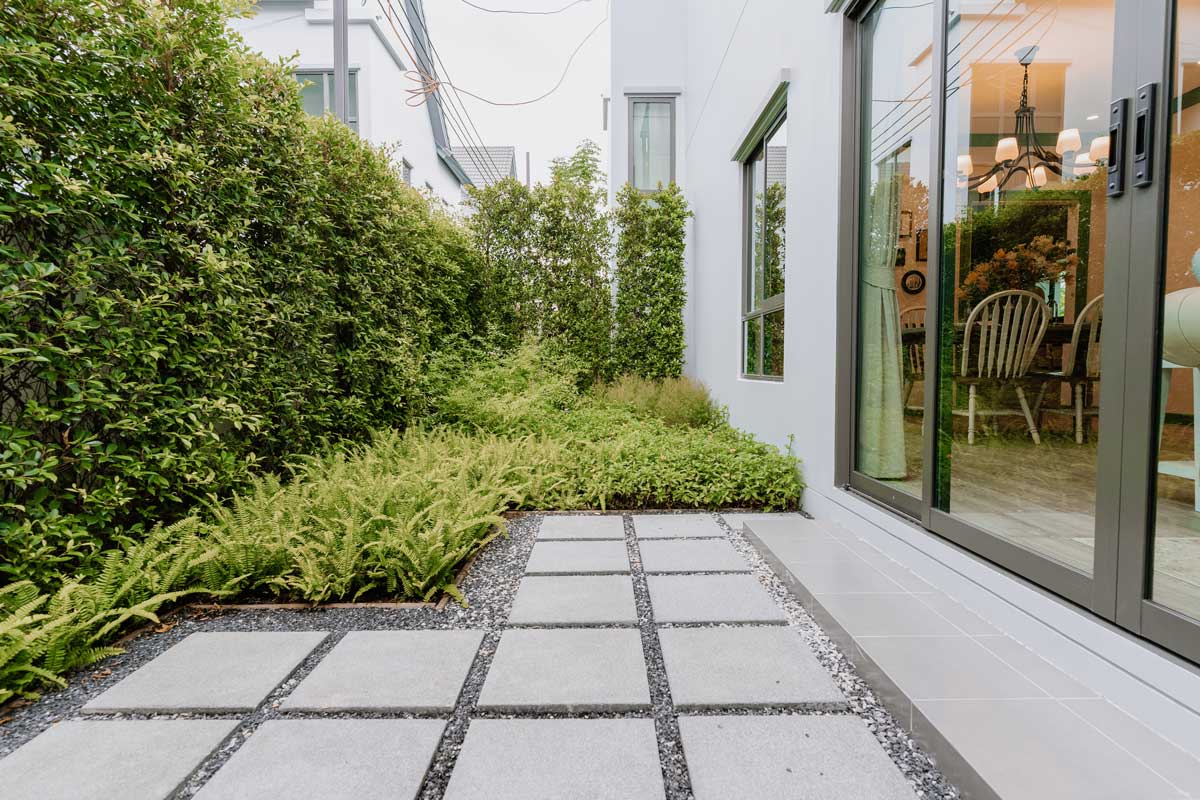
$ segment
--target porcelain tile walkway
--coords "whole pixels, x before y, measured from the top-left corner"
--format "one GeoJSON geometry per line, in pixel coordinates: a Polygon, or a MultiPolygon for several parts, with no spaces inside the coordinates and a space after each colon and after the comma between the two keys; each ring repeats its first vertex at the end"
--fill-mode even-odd
{"type": "MultiPolygon", "coordinates": [[[[914,791],[806,645],[709,515],[634,516],[629,530],[614,516],[547,516],[489,666],[447,786],[431,795],[452,800],[564,798],[660,799],[665,796],[664,764],[677,736],[695,799],[756,797],[913,799],[914,791]]],[[[488,648],[486,632],[469,630],[348,632],[329,649],[277,706],[278,713],[239,741],[232,733],[249,712],[263,705],[327,636],[322,632],[233,632],[193,634],[86,705],[82,717],[54,726],[0,762],[0,792],[6,800],[109,798],[160,800],[173,797],[214,751],[236,749],[195,796],[204,800],[243,798],[429,798],[423,786],[469,672],[488,648]],[[152,718],[189,712],[183,720],[152,718]]]]}

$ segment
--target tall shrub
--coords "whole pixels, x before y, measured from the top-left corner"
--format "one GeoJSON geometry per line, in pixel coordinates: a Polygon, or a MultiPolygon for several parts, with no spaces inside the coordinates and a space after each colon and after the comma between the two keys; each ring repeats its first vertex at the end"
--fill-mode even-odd
{"type": "Polygon", "coordinates": [[[685,343],[683,313],[686,297],[684,255],[686,221],[691,213],[679,188],[673,182],[650,198],[627,183],[618,194],[615,215],[617,238],[615,259],[617,284],[614,323],[613,364],[616,372],[651,378],[678,377],[682,370],[685,343]]]}
{"type": "Polygon", "coordinates": [[[297,84],[286,69],[248,53],[226,27],[227,0],[13,0],[0,6],[0,580],[27,577],[49,586],[61,571],[89,570],[90,555],[108,541],[139,536],[153,522],[178,516],[200,499],[227,493],[253,473],[334,436],[363,437],[371,426],[404,424],[424,365],[435,350],[472,333],[485,314],[467,237],[394,174],[389,158],[332,120],[311,120],[301,111],[297,84]]]}

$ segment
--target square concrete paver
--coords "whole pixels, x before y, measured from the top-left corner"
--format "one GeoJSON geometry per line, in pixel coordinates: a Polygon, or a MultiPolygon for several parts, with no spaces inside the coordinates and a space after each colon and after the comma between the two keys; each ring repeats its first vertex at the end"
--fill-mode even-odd
{"type": "Polygon", "coordinates": [[[677,540],[644,540],[639,543],[642,565],[647,573],[723,572],[750,572],[748,564],[727,540],[719,539],[677,540]]]}
{"type": "Polygon", "coordinates": [[[539,630],[508,629],[503,633],[480,696],[478,708],[495,710],[586,711],[621,711],[649,707],[649,688],[640,635],[636,629],[573,629],[539,630]]]}
{"type": "Polygon", "coordinates": [[[103,713],[123,711],[162,712],[206,711],[211,712],[231,712],[253,710],[328,636],[325,632],[202,632],[192,634],[84,706],[84,713],[103,713]]]}
{"type": "Polygon", "coordinates": [[[727,800],[731,798],[806,798],[828,800],[915,800],[915,793],[860,718],[853,716],[747,716],[679,717],[681,736],[696,800],[727,800]]]}
{"type": "Polygon", "coordinates": [[[527,576],[522,579],[508,622],[511,626],[553,626],[557,627],[599,625],[634,625],[637,621],[632,579],[625,575],[594,575],[590,576],[527,576]]]}
{"type": "Polygon", "coordinates": [[[787,619],[783,611],[752,575],[650,575],[647,579],[655,621],[661,623],[786,623],[787,619]]]}
{"type": "Polygon", "coordinates": [[[259,800],[263,798],[286,798],[290,800],[360,800],[364,798],[389,798],[393,800],[413,800],[417,795],[446,723],[439,720],[398,719],[308,719],[300,720],[273,720],[263,723],[196,795],[197,800],[259,800]]]}
{"type": "Polygon", "coordinates": [[[724,532],[711,514],[662,514],[658,515],[634,515],[633,520],[636,536],[640,539],[679,538],[719,538],[724,536],[724,532]]]}
{"type": "Polygon", "coordinates": [[[284,710],[400,712],[449,711],[454,707],[467,674],[482,640],[483,632],[471,630],[427,630],[423,631],[357,631],[348,633],[282,703],[284,710]]]}
{"type": "Polygon", "coordinates": [[[754,707],[792,705],[839,707],[845,706],[845,697],[794,630],[780,626],[756,627],[679,628],[660,630],[659,634],[671,693],[675,707],[682,709],[721,707],[754,707]]]}
{"type": "Polygon", "coordinates": [[[0,761],[0,797],[11,800],[164,800],[172,795],[201,763],[237,727],[237,720],[95,720],[62,722],[52,727],[0,761]]]}
{"type": "Polygon", "coordinates": [[[616,515],[547,515],[542,519],[537,536],[537,540],[623,540],[625,534],[623,517],[616,515]]]}
{"type": "Polygon", "coordinates": [[[573,798],[592,800],[663,800],[665,794],[653,719],[589,719],[485,720],[472,720],[445,795],[446,800],[558,800],[573,798]]]}
{"type": "Polygon", "coordinates": [[[526,567],[526,574],[629,574],[630,568],[625,541],[537,541],[534,546],[526,567]]]}

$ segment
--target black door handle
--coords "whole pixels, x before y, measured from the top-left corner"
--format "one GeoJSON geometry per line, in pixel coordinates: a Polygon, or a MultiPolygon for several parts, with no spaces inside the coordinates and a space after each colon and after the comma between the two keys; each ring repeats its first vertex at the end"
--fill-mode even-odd
{"type": "Polygon", "coordinates": [[[1158,87],[1156,83],[1150,83],[1138,88],[1135,103],[1135,116],[1133,136],[1133,187],[1146,187],[1153,183],[1153,163],[1154,133],[1157,91],[1158,87]]]}
{"type": "Polygon", "coordinates": [[[1108,197],[1116,197],[1123,194],[1125,186],[1125,179],[1123,167],[1123,159],[1125,127],[1128,105],[1128,98],[1121,98],[1112,102],[1110,108],[1109,133],[1109,152],[1107,170],[1107,189],[1106,193],[1108,197]]]}

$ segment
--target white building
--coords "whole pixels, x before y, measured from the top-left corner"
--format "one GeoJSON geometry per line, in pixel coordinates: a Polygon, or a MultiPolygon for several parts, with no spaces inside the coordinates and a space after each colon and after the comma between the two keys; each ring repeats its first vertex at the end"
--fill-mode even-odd
{"type": "MultiPolygon", "coordinates": [[[[436,53],[424,25],[424,12],[421,0],[389,0],[384,5],[393,10],[389,19],[378,3],[349,2],[350,123],[364,139],[378,145],[398,145],[395,156],[406,181],[453,205],[459,203],[469,178],[451,150],[448,123],[438,96],[421,106],[408,105],[409,89],[418,86],[405,74],[417,67],[432,74],[436,53]]],[[[329,0],[259,0],[254,17],[231,20],[230,25],[250,46],[272,60],[283,59],[294,65],[296,76],[307,84],[303,91],[305,111],[318,115],[333,109],[333,44],[332,7],[329,0]]]]}
{"type": "Polygon", "coordinates": [[[737,425],[800,456],[807,485],[805,508],[822,524],[837,523],[855,552],[805,560],[802,530],[774,551],[847,652],[881,678],[884,696],[972,797],[1193,796],[1200,792],[1200,483],[1194,422],[1200,379],[1200,153],[1200,0],[1129,3],[1108,0],[612,0],[612,192],[628,181],[645,190],[675,179],[694,210],[687,241],[687,371],[707,384],[737,425]]]}

